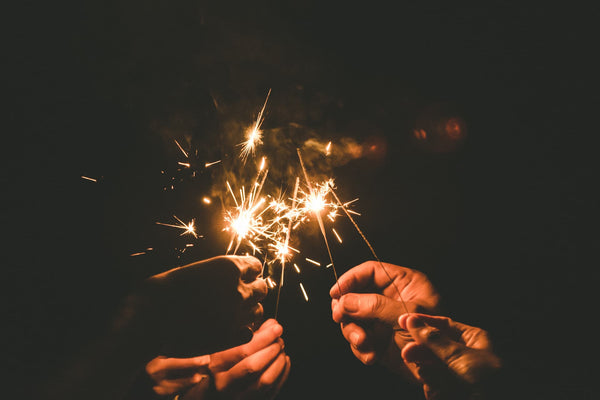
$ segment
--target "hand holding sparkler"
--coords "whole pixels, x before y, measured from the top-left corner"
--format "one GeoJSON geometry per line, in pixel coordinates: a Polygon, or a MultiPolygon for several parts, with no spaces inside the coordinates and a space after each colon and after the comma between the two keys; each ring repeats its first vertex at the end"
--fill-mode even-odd
{"type": "Polygon", "coordinates": [[[158,354],[170,356],[201,354],[208,354],[238,345],[250,339],[252,326],[262,318],[262,307],[259,302],[267,295],[267,285],[259,276],[262,264],[254,257],[222,256],[197,262],[156,275],[144,281],[135,292],[129,295],[117,315],[110,330],[76,359],[58,376],[52,378],[50,387],[44,389],[39,398],[81,399],[96,400],[122,397],[131,383],[132,379],[145,364],[158,354]]]}
{"type": "Polygon", "coordinates": [[[369,364],[379,361],[385,364],[391,369],[400,371],[405,369],[398,353],[410,339],[406,333],[398,330],[398,317],[403,314],[420,310],[432,313],[439,305],[439,295],[427,277],[419,271],[391,264],[385,264],[385,270],[380,267],[379,262],[369,261],[357,266],[344,273],[330,291],[332,299],[332,317],[335,322],[340,323],[343,335],[350,344],[352,352],[362,363],[369,364]]]}
{"type": "Polygon", "coordinates": [[[142,287],[141,296],[146,305],[140,310],[151,321],[156,321],[155,334],[162,343],[168,355],[205,354],[228,347],[248,338],[248,332],[262,317],[263,310],[260,302],[267,294],[267,285],[259,276],[262,265],[256,258],[245,256],[220,256],[183,266],[152,277],[142,287]],[[246,338],[241,336],[246,331],[246,338]]]}
{"type": "Polygon", "coordinates": [[[504,399],[509,397],[501,388],[511,385],[504,379],[500,380],[501,361],[493,352],[487,332],[479,328],[456,322],[446,317],[417,314],[403,314],[398,321],[400,327],[408,331],[415,341],[406,345],[402,351],[402,358],[413,375],[422,384],[426,399],[438,400],[468,398],[504,399]]]}
{"type": "Polygon", "coordinates": [[[245,344],[213,354],[183,359],[158,357],[147,364],[146,371],[156,385],[152,388],[155,393],[162,396],[179,394],[181,399],[194,400],[216,398],[228,398],[245,399],[254,398],[269,399],[279,392],[289,373],[290,367],[289,357],[283,352],[282,327],[273,319],[269,319],[255,332],[251,341],[245,344]]]}

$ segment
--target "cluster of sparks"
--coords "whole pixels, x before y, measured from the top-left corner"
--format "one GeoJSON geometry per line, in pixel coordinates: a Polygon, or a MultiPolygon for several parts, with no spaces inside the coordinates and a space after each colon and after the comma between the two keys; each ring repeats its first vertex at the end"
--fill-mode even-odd
{"type": "MultiPolygon", "coordinates": [[[[304,166],[299,148],[298,155],[303,175],[296,177],[292,193],[277,195],[270,194],[263,191],[269,171],[266,157],[262,157],[254,179],[251,185],[234,188],[229,181],[225,182],[227,197],[231,198],[223,202],[233,204],[224,209],[224,231],[231,235],[225,254],[237,254],[243,250],[264,259],[264,265],[272,265],[278,262],[281,266],[281,275],[277,283],[263,271],[263,276],[271,288],[278,286],[280,290],[283,284],[285,267],[296,256],[300,255],[301,251],[290,244],[293,240],[292,233],[298,231],[302,226],[313,220],[317,221],[329,254],[330,262],[326,267],[332,267],[337,282],[337,276],[333,262],[323,219],[329,220],[332,226],[342,209],[345,213],[359,214],[347,208],[357,199],[342,204],[333,191],[335,187],[332,177],[321,181],[312,180],[304,166]]],[[[262,128],[266,107],[271,93],[270,89],[254,123],[245,131],[244,141],[239,144],[240,150],[239,156],[243,163],[243,168],[249,168],[246,163],[249,157],[255,157],[263,138],[262,128]]],[[[173,223],[155,222],[157,224],[182,230],[181,235],[189,235],[195,238],[203,237],[196,232],[195,221],[185,222],[174,215],[177,224],[173,223]]],[[[187,160],[178,162],[179,168],[190,168],[189,153],[175,140],[177,147],[187,160]]],[[[322,151],[325,156],[331,155],[332,142],[328,142],[322,151]]],[[[341,245],[343,237],[331,226],[331,233],[341,245]]],[[[304,298],[308,302],[308,296],[304,284],[298,283],[304,298]]],[[[306,262],[316,266],[321,266],[320,262],[305,256],[306,262]]],[[[204,169],[221,163],[221,160],[204,163],[204,169]]],[[[206,204],[212,203],[209,197],[205,197],[201,200],[206,204]]],[[[291,263],[299,275],[300,269],[297,263],[291,263]]],[[[279,292],[278,290],[277,308],[279,303],[279,292]]]]}
{"type": "MultiPolygon", "coordinates": [[[[277,317],[280,292],[284,282],[285,265],[296,255],[302,254],[300,250],[290,245],[292,232],[296,231],[304,224],[314,219],[318,224],[331,262],[325,267],[332,267],[337,284],[337,277],[323,219],[327,219],[333,224],[342,211],[352,223],[391,282],[395,286],[394,282],[367,239],[354,220],[351,214],[360,215],[349,208],[357,199],[344,203],[336,196],[333,177],[318,182],[311,179],[304,165],[300,149],[296,149],[304,180],[297,175],[292,195],[280,195],[264,194],[263,190],[268,174],[266,166],[267,159],[263,156],[253,184],[247,189],[243,186],[235,190],[227,180],[225,185],[234,205],[224,210],[224,230],[230,234],[230,240],[225,254],[235,254],[244,246],[252,251],[253,255],[263,255],[265,264],[281,263],[281,275],[278,283],[265,274],[263,266],[263,276],[271,289],[278,287],[275,317],[277,317]]],[[[242,148],[239,156],[245,168],[248,157],[254,156],[259,145],[262,144],[263,132],[261,128],[264,121],[264,114],[271,91],[269,90],[264,103],[255,121],[245,132],[245,140],[238,145],[242,148]]],[[[194,218],[187,223],[175,215],[172,216],[178,223],[155,222],[156,224],[181,230],[181,236],[188,235],[196,239],[204,237],[197,233],[194,218]]],[[[174,140],[177,147],[187,160],[177,162],[179,168],[193,169],[189,154],[178,141],[174,140]]],[[[324,147],[322,153],[327,157],[332,153],[332,142],[328,142],[324,147]]],[[[222,159],[203,163],[203,168],[209,168],[222,163],[222,159]]],[[[339,243],[344,242],[333,226],[331,232],[339,243]]],[[[299,286],[304,298],[308,302],[308,296],[304,286],[300,281],[299,286]]],[[[82,180],[97,183],[99,179],[81,175],[82,180]]],[[[305,256],[305,261],[318,267],[321,263],[305,256]]],[[[131,254],[131,257],[145,254],[154,248],[149,247],[143,251],[131,254]]],[[[204,196],[201,201],[207,206],[213,202],[210,197],[204,196]]],[[[396,290],[407,312],[409,312],[397,286],[396,290]]],[[[297,263],[291,263],[299,275],[301,271],[297,263]]],[[[181,252],[194,245],[187,243],[181,252]]],[[[193,177],[197,170],[192,170],[193,177]]],[[[174,190],[174,183],[169,187],[174,190]]]]}

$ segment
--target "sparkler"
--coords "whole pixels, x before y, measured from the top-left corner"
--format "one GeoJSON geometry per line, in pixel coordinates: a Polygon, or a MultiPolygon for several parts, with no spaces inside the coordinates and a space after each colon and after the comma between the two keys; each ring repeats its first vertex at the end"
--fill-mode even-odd
{"type": "MultiPolygon", "coordinates": [[[[275,311],[275,318],[278,314],[281,289],[284,283],[285,271],[288,261],[301,251],[290,246],[291,233],[312,217],[316,219],[325,244],[330,262],[327,267],[331,267],[339,289],[338,275],[334,263],[332,253],[323,218],[335,223],[340,206],[347,215],[351,213],[358,214],[347,208],[353,201],[342,204],[336,196],[337,203],[328,199],[329,193],[333,193],[333,179],[317,182],[310,179],[299,148],[296,148],[298,157],[306,185],[306,189],[300,188],[300,176],[296,179],[292,197],[276,196],[262,193],[268,174],[265,157],[262,158],[252,185],[234,188],[228,179],[225,183],[227,196],[234,202],[231,207],[225,209],[224,220],[226,225],[223,230],[231,235],[225,254],[237,254],[244,245],[253,254],[264,254],[263,263],[263,276],[265,266],[279,262],[281,269],[277,292],[275,311]]],[[[265,112],[271,92],[270,88],[264,102],[253,124],[245,131],[245,140],[239,144],[241,151],[239,156],[245,166],[249,155],[254,156],[258,147],[262,142],[262,134],[261,127],[264,121],[265,112]]],[[[184,230],[181,235],[189,234],[197,237],[194,221],[187,223],[174,216],[179,224],[155,223],[184,230]]],[[[185,159],[176,163],[181,167],[192,168],[190,153],[175,139],[175,144],[185,159]]],[[[326,144],[321,152],[326,157],[332,154],[332,141],[326,144]]],[[[335,228],[330,228],[338,243],[343,244],[342,238],[335,228]]],[[[218,160],[204,163],[204,167],[208,168],[227,160],[218,160]]],[[[305,257],[306,262],[321,267],[321,262],[305,257]]],[[[273,288],[276,282],[270,277],[266,277],[269,287],[273,288]]],[[[200,200],[206,205],[212,204],[210,197],[204,197],[200,200]]],[[[304,286],[299,285],[307,302],[308,296],[304,286]]],[[[300,268],[294,263],[295,271],[300,275],[300,268]]]]}
{"type": "Polygon", "coordinates": [[[160,222],[156,222],[156,224],[165,226],[172,227],[184,230],[184,231],[180,236],[187,234],[194,236],[194,238],[198,238],[198,234],[196,233],[195,226],[195,220],[193,219],[187,224],[185,223],[175,215],[172,216],[181,224],[179,225],[169,224],[160,222]]]}
{"type": "Polygon", "coordinates": [[[302,170],[310,192],[310,196],[308,204],[310,209],[312,210],[316,217],[327,249],[333,272],[340,293],[342,293],[341,288],[339,284],[337,272],[335,268],[329,244],[327,238],[320,211],[324,208],[325,202],[324,197],[327,193],[330,186],[330,182],[323,186],[327,188],[325,191],[313,190],[312,186],[304,165],[300,150],[298,147],[297,152],[302,170]]]}
{"type": "MultiPolygon", "coordinates": [[[[286,257],[288,254],[288,249],[290,236],[292,229],[292,225],[294,213],[296,206],[296,201],[299,185],[299,176],[296,179],[293,195],[291,213],[288,217],[288,224],[284,246],[281,252],[281,274],[280,283],[278,289],[276,304],[275,315],[275,319],[277,318],[279,307],[279,303],[281,288],[283,286],[285,266],[286,257]]],[[[294,264],[294,265],[298,271],[298,267],[294,264]]],[[[306,300],[308,300],[305,293],[306,300]]]]}
{"type": "MultiPolygon", "coordinates": [[[[372,246],[349,212],[344,205],[340,200],[334,190],[332,186],[330,188],[332,194],[345,213],[348,218],[354,226],[357,231],[370,250],[373,256],[387,276],[391,283],[394,287],[403,306],[407,314],[410,314],[406,304],[404,301],[400,291],[395,282],[375,252],[372,246]]],[[[338,282],[338,289],[340,290],[340,294],[342,293],[338,282]]]]}
{"type": "Polygon", "coordinates": [[[246,140],[239,144],[242,148],[240,156],[243,161],[245,162],[250,154],[254,154],[257,145],[262,144],[262,133],[260,129],[262,124],[264,120],[263,115],[271,92],[270,88],[262,108],[253,126],[246,131],[246,140]]]}

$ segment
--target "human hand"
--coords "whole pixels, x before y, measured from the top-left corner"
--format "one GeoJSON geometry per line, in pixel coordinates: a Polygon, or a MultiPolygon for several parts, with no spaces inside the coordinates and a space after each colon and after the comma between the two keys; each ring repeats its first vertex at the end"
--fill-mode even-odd
{"type": "Polygon", "coordinates": [[[153,389],[156,394],[162,396],[171,395],[188,389],[209,377],[209,365],[211,358],[209,354],[201,356],[189,358],[171,358],[159,356],[150,361],[145,368],[146,372],[154,383],[153,389]]]}
{"type": "Polygon", "coordinates": [[[375,261],[368,261],[351,269],[342,275],[330,291],[332,299],[332,316],[334,321],[340,324],[343,335],[350,344],[351,350],[358,359],[365,364],[371,364],[378,360],[389,368],[402,373],[405,367],[400,356],[400,351],[407,342],[412,340],[408,334],[398,329],[397,320],[402,313],[420,310],[428,312],[435,310],[439,302],[439,295],[427,277],[419,271],[391,264],[383,263],[385,270],[375,261]]]}
{"type": "MultiPolygon", "coordinates": [[[[283,350],[284,343],[281,337],[283,329],[274,319],[269,319],[263,323],[255,333],[251,341],[243,345],[210,355],[209,369],[214,380],[212,387],[218,398],[238,399],[242,400],[257,399],[272,399],[277,394],[288,377],[291,365],[290,360],[283,350]]],[[[215,394],[208,389],[208,384],[198,384],[188,391],[182,399],[187,400],[198,400],[208,398],[215,394]]]]}
{"type": "Polygon", "coordinates": [[[447,317],[431,316],[420,314],[404,314],[399,319],[399,326],[409,332],[414,341],[406,345],[402,351],[402,357],[408,368],[412,373],[423,385],[425,395],[428,400],[438,400],[462,398],[469,398],[474,395],[483,396],[491,392],[491,383],[501,367],[501,361],[493,352],[487,332],[479,328],[456,322],[447,317]]]}
{"type": "Polygon", "coordinates": [[[260,278],[261,264],[256,258],[248,256],[220,256],[182,266],[154,276],[144,281],[138,291],[131,296],[119,322],[125,325],[132,325],[141,338],[149,343],[148,347],[153,353],[179,357],[191,354],[207,354],[240,344],[250,339],[251,329],[262,317],[263,310],[260,302],[267,294],[267,284],[260,278]]]}

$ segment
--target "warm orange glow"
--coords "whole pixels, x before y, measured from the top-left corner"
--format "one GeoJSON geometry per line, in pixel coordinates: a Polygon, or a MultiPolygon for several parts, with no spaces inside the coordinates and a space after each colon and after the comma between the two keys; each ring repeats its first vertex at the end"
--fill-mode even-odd
{"type": "Polygon", "coordinates": [[[460,139],[463,135],[463,129],[462,124],[460,120],[456,118],[449,118],[446,123],[445,126],[445,131],[448,136],[453,139],[460,139]]]}
{"type": "Polygon", "coordinates": [[[423,140],[427,138],[427,134],[425,130],[421,129],[417,130],[414,130],[413,133],[416,139],[423,140]]]}

